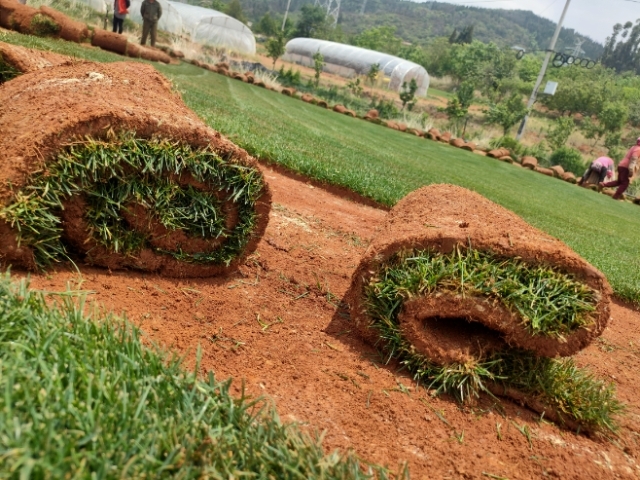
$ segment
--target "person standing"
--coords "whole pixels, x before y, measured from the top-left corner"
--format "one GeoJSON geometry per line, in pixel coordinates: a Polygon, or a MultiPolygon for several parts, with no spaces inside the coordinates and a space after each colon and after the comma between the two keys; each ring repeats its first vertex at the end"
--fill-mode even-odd
{"type": "Polygon", "coordinates": [[[631,182],[636,171],[639,165],[638,159],[640,158],[640,137],[636,140],[636,145],[629,150],[623,160],[618,165],[618,180],[606,183],[600,182],[599,187],[618,187],[613,197],[616,200],[621,198],[631,182]]]}
{"type": "Polygon", "coordinates": [[[579,181],[578,184],[582,185],[587,182],[592,173],[596,173],[598,176],[598,180],[594,183],[598,184],[603,181],[607,178],[611,178],[613,174],[614,163],[612,159],[608,157],[600,157],[592,162],[589,167],[579,181]]]}
{"type": "Polygon", "coordinates": [[[162,15],[162,8],[160,4],[157,0],[143,0],[141,7],[141,15],[143,18],[143,30],[142,34],[141,45],[146,45],[147,37],[150,36],[150,43],[152,47],[155,47],[157,31],[157,24],[162,15]]]}
{"type": "Polygon", "coordinates": [[[127,13],[128,15],[129,0],[114,0],[114,5],[113,32],[121,34],[123,33],[123,26],[127,13]]]}

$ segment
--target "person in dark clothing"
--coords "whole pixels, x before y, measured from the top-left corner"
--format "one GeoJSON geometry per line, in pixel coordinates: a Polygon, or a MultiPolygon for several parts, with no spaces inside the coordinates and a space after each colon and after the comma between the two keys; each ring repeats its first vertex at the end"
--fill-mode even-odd
{"type": "Polygon", "coordinates": [[[128,15],[129,0],[115,0],[114,3],[113,31],[115,33],[123,34],[123,26],[127,13],[128,15]]]}
{"type": "Polygon", "coordinates": [[[156,42],[158,20],[162,17],[162,8],[160,4],[157,0],[144,0],[141,6],[141,15],[143,18],[143,30],[142,34],[141,45],[145,45],[149,35],[150,37],[150,43],[153,48],[156,42]]]}

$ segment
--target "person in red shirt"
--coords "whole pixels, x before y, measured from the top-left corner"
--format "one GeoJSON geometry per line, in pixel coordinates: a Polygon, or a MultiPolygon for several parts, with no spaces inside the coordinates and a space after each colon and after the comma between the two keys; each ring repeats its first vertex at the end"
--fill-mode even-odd
{"type": "Polygon", "coordinates": [[[640,157],[640,137],[636,140],[636,145],[629,150],[623,160],[618,165],[618,178],[617,180],[605,183],[601,182],[599,184],[600,187],[618,187],[613,197],[616,200],[621,198],[631,182],[637,169],[640,164],[638,160],[640,157]]]}

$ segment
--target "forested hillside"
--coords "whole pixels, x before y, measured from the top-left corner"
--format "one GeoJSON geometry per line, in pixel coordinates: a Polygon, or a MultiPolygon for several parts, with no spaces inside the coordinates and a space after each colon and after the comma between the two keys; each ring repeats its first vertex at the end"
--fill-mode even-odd
{"type": "MultiPolygon", "coordinates": [[[[396,35],[408,42],[423,45],[435,37],[449,36],[455,28],[459,31],[468,26],[474,26],[473,38],[483,42],[492,41],[501,46],[510,46],[519,45],[529,50],[546,49],[553,34],[555,24],[551,21],[538,16],[531,12],[520,10],[509,10],[468,7],[438,2],[415,3],[410,1],[388,0],[342,0],[339,27],[348,38],[372,27],[385,26],[397,27],[396,35]]],[[[267,12],[275,19],[281,19],[287,5],[287,0],[240,0],[245,15],[249,21],[256,22],[267,12]]],[[[577,36],[584,37],[572,29],[563,29],[558,44],[558,50],[573,46],[577,36]]],[[[582,47],[588,57],[595,59],[602,54],[603,46],[587,38],[582,47]]],[[[294,19],[304,4],[313,2],[309,0],[291,0],[290,12],[294,19]]],[[[188,0],[192,3],[207,4],[220,0],[188,0]]]]}

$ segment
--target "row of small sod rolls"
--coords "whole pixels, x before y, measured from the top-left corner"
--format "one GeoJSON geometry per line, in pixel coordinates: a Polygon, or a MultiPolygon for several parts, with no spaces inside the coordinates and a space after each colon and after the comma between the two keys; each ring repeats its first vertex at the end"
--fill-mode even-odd
{"type": "Polygon", "coordinates": [[[265,230],[271,203],[269,190],[254,158],[206,126],[183,103],[166,79],[149,66],[127,63],[99,64],[86,62],[72,65],[56,66],[24,74],[0,86],[0,149],[3,153],[0,175],[0,242],[4,263],[38,270],[69,259],[114,269],[131,268],[173,276],[207,276],[225,273],[253,251],[265,230]]]}
{"type": "Polygon", "coordinates": [[[461,400],[477,397],[482,392],[514,398],[551,419],[574,429],[598,431],[615,429],[615,415],[621,412],[623,406],[615,399],[613,386],[599,380],[586,370],[577,368],[569,356],[584,348],[602,333],[610,317],[610,298],[612,291],[605,277],[561,242],[537,230],[509,211],[473,192],[452,185],[431,185],[411,193],[393,208],[356,270],[346,297],[355,326],[365,339],[382,350],[388,361],[397,360],[409,370],[417,381],[430,388],[455,395],[461,400]]]}

